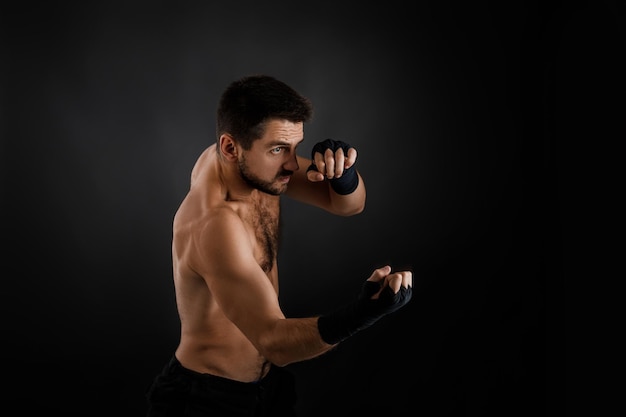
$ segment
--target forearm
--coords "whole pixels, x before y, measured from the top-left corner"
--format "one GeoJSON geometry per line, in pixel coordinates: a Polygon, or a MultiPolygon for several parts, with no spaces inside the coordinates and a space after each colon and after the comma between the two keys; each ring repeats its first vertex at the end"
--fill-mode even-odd
{"type": "Polygon", "coordinates": [[[375,270],[369,278],[364,282],[356,299],[331,313],[315,317],[287,319],[282,315],[262,325],[257,324],[249,329],[256,334],[251,339],[260,353],[272,363],[282,366],[316,357],[330,350],[337,344],[350,337],[356,333],[369,327],[383,317],[398,310],[409,302],[412,296],[412,271],[391,272],[391,267],[387,265],[375,270]]]}
{"type": "Polygon", "coordinates": [[[327,195],[323,196],[328,200],[325,204],[328,211],[339,215],[348,216],[360,213],[364,210],[366,195],[364,182],[355,165],[357,154],[356,150],[345,142],[327,139],[314,145],[311,154],[311,162],[307,169],[307,179],[316,182],[324,181],[327,188],[327,195]]]}
{"type": "Polygon", "coordinates": [[[333,190],[329,182],[329,195],[332,212],[345,216],[349,216],[361,213],[365,209],[366,195],[366,189],[362,178],[358,172],[354,172],[358,177],[358,184],[355,190],[348,194],[339,194],[333,190]]]}
{"type": "Polygon", "coordinates": [[[312,318],[289,318],[278,320],[270,331],[266,332],[259,342],[259,349],[261,354],[271,362],[279,366],[284,366],[296,362],[307,360],[318,356],[332,349],[334,346],[323,341],[319,333],[317,321],[319,319],[311,317],[312,318]]]}

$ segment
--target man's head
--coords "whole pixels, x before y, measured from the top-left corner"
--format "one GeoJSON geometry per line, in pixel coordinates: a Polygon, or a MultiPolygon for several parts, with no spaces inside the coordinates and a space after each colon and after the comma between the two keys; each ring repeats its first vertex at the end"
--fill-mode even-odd
{"type": "Polygon", "coordinates": [[[292,174],[299,168],[296,156],[296,149],[303,139],[303,124],[312,118],[312,106],[309,100],[284,83],[272,77],[263,75],[255,75],[246,77],[231,83],[222,95],[217,112],[218,155],[223,160],[235,164],[241,179],[250,187],[272,195],[282,194],[286,189],[292,174]]]}
{"type": "Polygon", "coordinates": [[[307,122],[311,119],[313,111],[311,102],[285,83],[267,75],[253,75],[242,78],[231,83],[221,96],[217,112],[217,139],[223,134],[230,134],[239,144],[244,149],[249,150],[253,141],[263,136],[267,122],[273,119],[286,120],[294,123],[301,122],[307,122]]]}

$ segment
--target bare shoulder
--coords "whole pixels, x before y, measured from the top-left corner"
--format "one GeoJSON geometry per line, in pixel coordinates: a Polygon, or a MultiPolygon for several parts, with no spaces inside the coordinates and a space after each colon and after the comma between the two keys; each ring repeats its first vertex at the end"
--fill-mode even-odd
{"type": "Polygon", "coordinates": [[[237,240],[247,233],[243,221],[238,213],[226,204],[218,207],[207,208],[195,216],[188,217],[180,212],[176,216],[174,222],[175,226],[174,228],[175,238],[181,237],[185,240],[193,241],[195,244],[203,247],[207,245],[214,245],[218,246],[228,244],[232,239],[237,240]]]}
{"type": "Polygon", "coordinates": [[[215,151],[216,145],[214,144],[204,150],[200,155],[196,161],[192,169],[191,176],[191,183],[194,183],[204,170],[208,166],[212,163],[215,158],[215,151]]]}
{"type": "Polygon", "coordinates": [[[180,242],[180,246],[186,246],[184,251],[187,263],[198,273],[202,275],[219,274],[221,268],[228,268],[231,263],[238,262],[252,257],[252,248],[249,235],[243,221],[237,212],[228,206],[221,206],[206,210],[202,215],[185,224],[180,225],[176,230],[174,238],[175,242],[180,242]]]}
{"type": "Polygon", "coordinates": [[[210,208],[206,212],[198,221],[196,238],[207,244],[212,244],[217,243],[221,245],[227,244],[234,240],[236,241],[246,234],[246,229],[243,221],[239,213],[228,205],[210,208]]]}

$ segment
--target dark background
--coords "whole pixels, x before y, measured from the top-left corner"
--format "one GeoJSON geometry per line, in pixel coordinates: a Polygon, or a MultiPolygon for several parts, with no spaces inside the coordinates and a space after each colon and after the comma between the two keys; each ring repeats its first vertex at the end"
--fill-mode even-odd
{"type": "Polygon", "coordinates": [[[599,89],[622,102],[603,114],[605,120],[623,119],[623,81],[608,81],[623,70],[618,61],[624,54],[624,9],[609,0],[571,6],[569,2],[422,2],[418,3],[281,2],[106,2],[46,4],[30,8],[5,5],[2,12],[2,211],[3,255],[2,348],[5,364],[3,402],[37,415],[138,416],[145,414],[144,391],[176,348],[179,330],[171,278],[171,220],[186,191],[193,162],[214,139],[214,117],[218,96],[231,80],[253,73],[268,73],[285,81],[313,100],[316,118],[305,127],[305,149],[328,137],[344,140],[359,149],[358,166],[368,186],[367,210],[353,218],[338,218],[284,199],[284,232],[280,257],[281,302],[288,317],[322,313],[349,301],[374,268],[385,264],[414,270],[415,292],[412,304],[317,359],[288,366],[298,379],[301,416],[369,415],[400,416],[565,415],[566,373],[564,296],[569,218],[563,199],[571,188],[568,167],[570,136],[593,126],[579,107],[582,95],[594,97],[599,89]],[[589,58],[607,69],[587,87],[589,58]]]}

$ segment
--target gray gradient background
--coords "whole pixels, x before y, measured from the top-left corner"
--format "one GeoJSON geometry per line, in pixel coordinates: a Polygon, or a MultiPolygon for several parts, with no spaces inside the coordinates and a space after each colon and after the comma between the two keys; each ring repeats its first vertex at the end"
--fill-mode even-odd
{"type": "Polygon", "coordinates": [[[541,2],[485,2],[466,4],[429,1],[409,7],[395,1],[357,6],[337,2],[207,3],[126,2],[5,10],[2,16],[3,37],[2,208],[4,243],[3,354],[11,373],[5,378],[4,402],[39,415],[54,411],[66,416],[140,416],[145,413],[144,390],[172,354],[179,336],[171,274],[170,243],[172,217],[187,188],[191,168],[198,154],[214,140],[214,115],[219,94],[231,80],[252,73],[271,73],[311,98],[316,118],[306,126],[304,150],[327,136],[349,142],[359,150],[358,166],[368,186],[368,203],[363,215],[341,219],[285,199],[284,232],[280,256],[281,302],[288,317],[322,313],[349,301],[373,269],[386,263],[414,270],[415,294],[410,306],[352,338],[324,357],[288,366],[297,376],[301,416],[363,415],[379,411],[383,416],[522,415],[561,415],[565,360],[560,297],[564,274],[561,197],[564,187],[562,140],[578,128],[569,124],[576,115],[560,110],[577,97],[567,86],[580,75],[575,68],[581,52],[614,63],[578,30],[580,21],[594,22],[607,51],[624,46],[616,21],[624,21],[611,2],[573,9],[541,2]]]}

